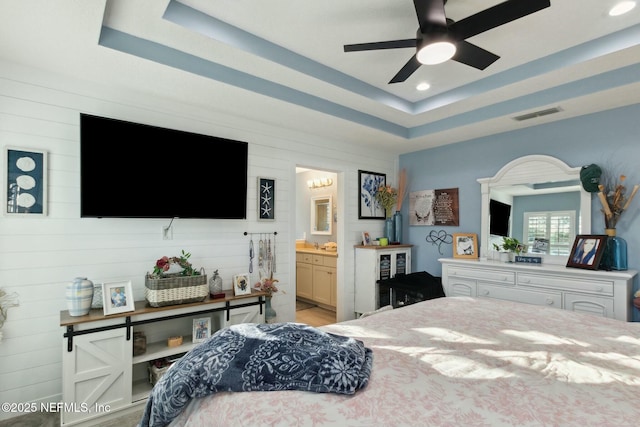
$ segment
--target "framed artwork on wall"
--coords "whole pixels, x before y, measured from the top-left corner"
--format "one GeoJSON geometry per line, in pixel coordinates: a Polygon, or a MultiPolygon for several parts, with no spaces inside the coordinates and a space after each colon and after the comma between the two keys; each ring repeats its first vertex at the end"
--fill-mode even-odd
{"type": "Polygon", "coordinates": [[[386,185],[386,174],[382,174],[374,172],[359,170],[359,192],[358,207],[359,219],[385,219],[386,214],[384,209],[374,197],[380,186],[386,185]]]}
{"type": "Polygon", "coordinates": [[[132,311],[134,310],[134,297],[133,295],[131,281],[123,281],[117,282],[103,283],[103,310],[105,315],[109,315],[114,314],[132,311]]]}
{"type": "Polygon", "coordinates": [[[3,209],[5,215],[47,216],[47,151],[12,147],[5,147],[5,154],[6,179],[3,191],[6,202],[3,209]]]}
{"type": "Polygon", "coordinates": [[[258,177],[258,220],[263,221],[275,221],[275,179],[270,178],[258,177]]]}
{"type": "Polygon", "coordinates": [[[478,258],[478,239],[477,234],[473,233],[453,233],[453,258],[459,258],[474,259],[478,258]]]}
{"type": "Polygon", "coordinates": [[[566,266],[571,267],[596,270],[598,268],[604,252],[608,236],[606,235],[577,235],[576,237],[566,266]]]}
{"type": "Polygon", "coordinates": [[[422,225],[429,226],[459,226],[459,209],[458,188],[450,188],[448,189],[441,189],[414,191],[409,194],[409,224],[412,226],[422,225]]]}

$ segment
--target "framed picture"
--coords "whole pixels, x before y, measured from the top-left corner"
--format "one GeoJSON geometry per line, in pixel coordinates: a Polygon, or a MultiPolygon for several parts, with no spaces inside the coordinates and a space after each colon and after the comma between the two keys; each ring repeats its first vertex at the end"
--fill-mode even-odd
{"type": "Polygon", "coordinates": [[[607,235],[577,235],[574,242],[568,261],[566,266],[587,269],[597,269],[605,249],[607,239],[607,235]]]}
{"type": "Polygon", "coordinates": [[[134,310],[134,299],[132,289],[131,281],[123,281],[119,282],[115,282],[103,283],[103,310],[105,315],[109,315],[114,314],[132,311],[134,310]]]}
{"type": "Polygon", "coordinates": [[[477,234],[471,233],[453,233],[453,258],[459,258],[478,259],[478,241],[477,234]]]}
{"type": "Polygon", "coordinates": [[[270,178],[258,177],[258,220],[263,221],[275,221],[275,179],[270,178]]]}
{"type": "Polygon", "coordinates": [[[204,318],[199,318],[193,319],[193,323],[192,342],[197,343],[203,342],[211,336],[211,329],[210,320],[209,316],[204,318]]]}
{"type": "Polygon", "coordinates": [[[365,246],[371,245],[371,240],[369,232],[363,232],[362,235],[362,244],[365,246]]]}
{"type": "Polygon", "coordinates": [[[409,197],[409,226],[459,226],[459,205],[458,188],[450,188],[448,189],[441,189],[425,190],[410,192],[409,197]]]}
{"type": "Polygon", "coordinates": [[[246,273],[242,274],[238,274],[233,277],[233,281],[234,295],[243,295],[251,293],[249,274],[246,273]]]}
{"type": "Polygon", "coordinates": [[[386,174],[382,174],[368,171],[359,170],[359,205],[358,209],[359,215],[359,219],[385,219],[386,214],[384,209],[374,197],[380,186],[386,185],[386,174]]]}
{"type": "Polygon", "coordinates": [[[34,215],[43,216],[47,215],[47,152],[39,150],[25,149],[13,147],[6,147],[5,152],[6,179],[3,194],[6,202],[3,209],[4,215],[34,215]]]}

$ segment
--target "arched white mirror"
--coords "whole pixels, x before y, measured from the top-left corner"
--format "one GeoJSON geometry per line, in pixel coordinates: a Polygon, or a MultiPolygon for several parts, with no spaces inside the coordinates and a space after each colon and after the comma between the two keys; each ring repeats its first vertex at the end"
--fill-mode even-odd
{"type": "Polygon", "coordinates": [[[311,216],[310,220],[311,226],[311,235],[332,235],[332,195],[327,195],[325,196],[317,196],[311,198],[311,216]]]}
{"type": "Polygon", "coordinates": [[[580,183],[580,167],[570,167],[562,161],[553,157],[544,155],[529,155],[511,161],[498,171],[494,177],[478,179],[482,192],[480,250],[482,258],[487,258],[493,252],[493,243],[500,243],[503,236],[514,237],[527,246],[528,254],[542,257],[544,263],[555,264],[566,264],[576,234],[591,234],[591,193],[585,192],[580,183]]]}

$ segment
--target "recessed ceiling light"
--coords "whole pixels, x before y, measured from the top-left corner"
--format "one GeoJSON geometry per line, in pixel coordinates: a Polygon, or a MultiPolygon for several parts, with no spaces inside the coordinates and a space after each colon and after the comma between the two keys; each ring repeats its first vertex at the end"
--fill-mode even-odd
{"type": "Polygon", "coordinates": [[[417,90],[421,91],[425,91],[429,89],[430,88],[430,84],[425,82],[421,82],[423,83],[419,83],[416,87],[417,90]]]}
{"type": "Polygon", "coordinates": [[[626,13],[630,11],[635,7],[636,3],[635,1],[623,1],[615,5],[611,10],[610,8],[609,15],[612,16],[618,16],[626,13]]]}

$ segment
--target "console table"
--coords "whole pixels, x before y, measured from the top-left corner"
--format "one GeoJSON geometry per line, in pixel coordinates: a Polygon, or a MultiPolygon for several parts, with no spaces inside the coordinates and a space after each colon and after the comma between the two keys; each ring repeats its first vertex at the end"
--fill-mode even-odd
{"type": "Polygon", "coordinates": [[[144,301],[136,301],[134,311],[105,316],[102,309],[94,309],[84,316],[70,316],[68,311],[60,311],[60,326],[64,328],[62,352],[62,396],[65,406],[61,413],[61,426],[95,425],[97,419],[107,418],[115,413],[120,414],[145,403],[152,386],[149,379],[149,363],[157,359],[178,357],[197,345],[192,341],[193,319],[210,318],[211,333],[228,326],[241,323],[264,323],[264,305],[266,293],[253,290],[251,294],[234,296],[232,291],[226,291],[224,298],[194,303],[152,308],[144,301]],[[143,332],[146,338],[146,351],[140,355],[133,356],[133,332],[143,332]],[[174,347],[168,347],[168,337],[182,336],[182,345],[174,347]]]}
{"type": "Polygon", "coordinates": [[[442,282],[446,296],[468,296],[508,300],[532,304],[552,306],[560,309],[577,311],[630,322],[633,314],[632,301],[633,278],[638,274],[636,270],[620,271],[609,271],[578,269],[557,265],[508,263],[488,260],[473,260],[445,258],[439,260],[442,265],[442,282]]]}

